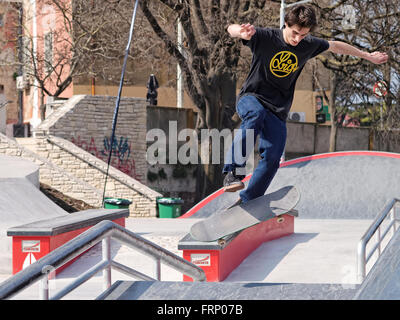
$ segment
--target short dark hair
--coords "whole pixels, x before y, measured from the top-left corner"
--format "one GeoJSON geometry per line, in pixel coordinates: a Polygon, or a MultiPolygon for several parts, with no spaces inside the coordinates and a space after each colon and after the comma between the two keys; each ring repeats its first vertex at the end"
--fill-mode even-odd
{"type": "Polygon", "coordinates": [[[312,31],[316,28],[317,24],[317,20],[316,15],[314,8],[308,5],[300,5],[293,6],[285,15],[285,21],[289,27],[296,25],[300,26],[302,28],[310,28],[310,31],[312,31]]]}

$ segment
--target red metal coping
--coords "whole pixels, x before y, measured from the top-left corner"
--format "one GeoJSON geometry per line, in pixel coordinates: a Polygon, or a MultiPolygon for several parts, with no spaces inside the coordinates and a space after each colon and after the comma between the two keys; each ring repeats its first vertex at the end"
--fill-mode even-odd
{"type": "MultiPolygon", "coordinates": [[[[374,156],[383,157],[396,158],[400,159],[400,154],[387,152],[371,151],[345,151],[341,152],[325,153],[315,155],[307,156],[286,161],[281,163],[280,167],[284,167],[292,165],[299,163],[304,162],[320,159],[345,156],[374,156]]],[[[201,201],[193,207],[183,215],[178,218],[187,218],[191,216],[207,204],[215,199],[219,196],[224,193],[223,187],[201,201]]],[[[243,182],[247,181],[251,178],[251,174],[250,174],[244,178],[243,182]]]]}

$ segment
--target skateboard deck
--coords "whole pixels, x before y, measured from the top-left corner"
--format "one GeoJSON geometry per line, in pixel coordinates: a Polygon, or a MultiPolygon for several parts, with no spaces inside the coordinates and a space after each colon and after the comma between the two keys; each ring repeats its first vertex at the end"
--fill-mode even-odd
{"type": "Polygon", "coordinates": [[[297,204],[300,198],[298,190],[293,186],[286,186],[274,192],[264,195],[240,205],[225,209],[215,212],[212,216],[196,223],[191,227],[190,234],[194,239],[207,242],[217,240],[241,230],[245,229],[261,222],[268,220],[286,213],[290,213],[297,216],[297,212],[293,209],[297,204]]]}

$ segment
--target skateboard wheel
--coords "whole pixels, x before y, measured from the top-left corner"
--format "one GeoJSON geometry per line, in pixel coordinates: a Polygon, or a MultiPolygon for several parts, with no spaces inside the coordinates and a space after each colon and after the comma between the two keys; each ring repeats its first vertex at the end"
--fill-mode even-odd
{"type": "Polygon", "coordinates": [[[283,223],[285,219],[283,218],[285,217],[278,217],[277,219],[277,223],[283,223]]]}

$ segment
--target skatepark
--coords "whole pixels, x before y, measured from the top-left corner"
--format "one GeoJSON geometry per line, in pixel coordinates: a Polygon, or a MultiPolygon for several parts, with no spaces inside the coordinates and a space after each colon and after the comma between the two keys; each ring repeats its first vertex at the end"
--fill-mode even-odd
{"type": "MultiPolygon", "coordinates": [[[[167,264],[155,268],[153,258],[111,239],[110,255],[113,260],[161,281],[144,280],[138,281],[124,273],[111,269],[112,286],[106,291],[103,287],[104,273],[98,272],[76,289],[65,295],[62,299],[157,300],[200,300],[221,299],[303,300],[400,299],[400,289],[396,283],[399,276],[399,237],[396,222],[400,167],[400,155],[394,153],[359,151],[349,151],[314,155],[283,162],[267,193],[289,185],[295,185],[300,194],[300,200],[295,208],[299,216],[294,218],[294,229],[293,233],[263,243],[256,248],[233,270],[220,282],[205,281],[195,282],[182,281],[182,273],[167,264]],[[360,278],[359,261],[359,243],[379,218],[381,223],[381,244],[365,266],[365,276],[360,278]],[[384,228],[390,221],[392,217],[394,224],[383,237],[384,228]],[[386,220],[381,217],[386,211],[391,212],[386,220]]],[[[21,226],[51,218],[58,221],[65,218],[68,214],[45,197],[38,189],[38,167],[33,163],[13,157],[1,156],[0,177],[1,257],[0,293],[17,281],[30,282],[10,273],[12,261],[12,242],[7,233],[21,226]]],[[[177,219],[143,218],[126,217],[123,228],[180,257],[184,256],[179,247],[193,224],[226,207],[237,199],[237,194],[218,190],[177,219]]],[[[102,261],[102,245],[98,243],[49,281],[50,296],[102,261]]],[[[41,281],[37,281],[9,298],[38,300],[41,281]]],[[[376,237],[375,233],[366,245],[367,252],[375,245],[376,237]]],[[[41,259],[27,267],[19,274],[27,274],[41,259]]],[[[242,240],[237,246],[247,246],[246,240],[242,240]]],[[[196,243],[197,248],[203,244],[196,243]]]]}

